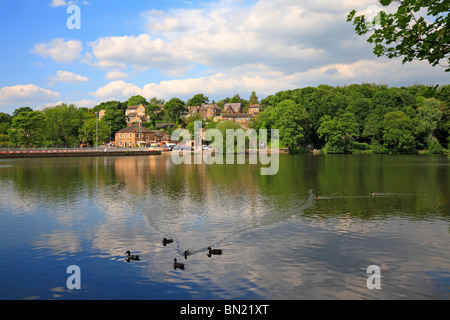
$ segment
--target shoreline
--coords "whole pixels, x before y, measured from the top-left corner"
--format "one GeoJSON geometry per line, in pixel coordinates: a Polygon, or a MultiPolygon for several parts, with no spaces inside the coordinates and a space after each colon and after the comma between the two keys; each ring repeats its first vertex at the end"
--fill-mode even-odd
{"type": "Polygon", "coordinates": [[[161,151],[151,150],[130,150],[108,151],[104,151],[96,150],[92,151],[78,150],[30,150],[28,151],[0,151],[0,159],[9,158],[37,158],[60,157],[83,157],[116,156],[140,156],[157,155],[161,155],[161,151]]]}

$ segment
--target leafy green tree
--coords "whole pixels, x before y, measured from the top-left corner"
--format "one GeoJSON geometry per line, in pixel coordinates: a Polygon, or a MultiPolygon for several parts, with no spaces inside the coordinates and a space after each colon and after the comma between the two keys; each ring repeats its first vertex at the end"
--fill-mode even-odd
{"type": "Polygon", "coordinates": [[[364,129],[364,125],[370,109],[370,100],[366,98],[362,97],[352,101],[348,106],[346,109],[347,112],[350,112],[354,114],[359,128],[359,135],[362,135],[364,129]]]}
{"type": "Polygon", "coordinates": [[[222,148],[222,153],[225,153],[227,150],[227,145],[229,145],[229,149],[235,150],[233,149],[237,146],[237,141],[229,141],[225,138],[227,137],[226,131],[229,129],[233,130],[240,129],[242,128],[239,124],[232,121],[226,120],[227,121],[222,121],[216,125],[216,129],[220,130],[222,134],[223,139],[222,143],[223,142],[222,146],[218,145],[218,142],[214,141],[210,144],[211,147],[216,148],[222,148]]]}
{"type": "Polygon", "coordinates": [[[309,122],[309,117],[306,109],[299,106],[292,100],[286,100],[279,103],[275,108],[275,112],[272,112],[273,122],[273,129],[279,129],[279,134],[281,145],[289,148],[289,150],[298,150],[300,143],[305,142],[305,131],[304,127],[307,127],[309,122]]]}
{"type": "Polygon", "coordinates": [[[384,88],[376,92],[373,96],[370,103],[370,109],[365,120],[364,127],[362,134],[363,138],[373,140],[381,141],[383,136],[384,122],[384,115],[390,112],[398,110],[403,107],[404,103],[402,98],[400,94],[396,90],[384,88]]]}
{"type": "Polygon", "coordinates": [[[148,103],[146,99],[140,95],[136,95],[131,97],[130,97],[127,102],[127,103],[128,108],[130,106],[139,105],[141,104],[145,106],[149,104],[148,103]]]}
{"type": "Polygon", "coordinates": [[[0,134],[0,147],[4,147],[12,145],[11,144],[11,143],[9,135],[5,134],[0,134]]]}
{"type": "MultiPolygon", "coordinates": [[[[127,123],[126,122],[125,109],[126,111],[126,105],[118,101],[107,101],[109,102],[102,103],[98,106],[101,106],[101,110],[105,110],[105,114],[101,120],[108,128],[108,136],[111,135],[112,140],[116,132],[126,127],[127,123]]],[[[94,110],[98,109],[97,106],[93,108],[94,110]]]]}
{"type": "Polygon", "coordinates": [[[15,115],[12,121],[12,128],[13,128],[10,132],[11,135],[16,144],[20,144],[24,146],[29,146],[40,145],[43,139],[43,135],[45,128],[45,118],[42,112],[38,111],[25,111],[19,113],[15,115]]]}
{"type": "Polygon", "coordinates": [[[0,113],[0,134],[6,135],[11,126],[12,118],[9,114],[1,112],[0,113]]]}
{"type": "Polygon", "coordinates": [[[415,128],[419,136],[423,137],[423,139],[428,148],[432,147],[432,148],[436,150],[438,149],[437,145],[440,145],[438,139],[436,138],[436,134],[439,128],[443,126],[442,120],[443,116],[443,112],[441,110],[441,103],[438,99],[430,98],[424,100],[421,106],[417,108],[418,118],[418,126],[415,128]]]}
{"type": "Polygon", "coordinates": [[[440,124],[442,117],[441,104],[438,100],[433,98],[428,99],[424,100],[423,105],[418,108],[417,110],[419,118],[419,126],[418,131],[424,133],[427,140],[430,140],[434,135],[435,137],[435,132],[440,124]]]}
{"type": "Polygon", "coordinates": [[[333,117],[338,114],[338,107],[334,100],[336,94],[333,90],[328,87],[324,86],[319,86],[317,90],[315,91],[306,99],[305,106],[307,109],[313,124],[313,130],[317,131],[321,123],[320,119],[325,115],[333,117]]]}
{"type": "Polygon", "coordinates": [[[327,153],[346,153],[350,152],[351,144],[358,135],[358,125],[356,121],[355,115],[349,112],[347,112],[339,116],[332,117],[328,115],[323,116],[318,132],[319,136],[325,140],[326,142],[325,148],[327,153]]]}
{"type": "Polygon", "coordinates": [[[201,93],[194,95],[191,99],[190,98],[186,104],[188,106],[200,106],[203,104],[208,104],[210,99],[203,94],[201,93]]]}
{"type": "Polygon", "coordinates": [[[375,44],[373,51],[378,57],[384,55],[390,58],[403,57],[403,63],[410,62],[414,60],[426,60],[433,66],[440,64],[442,60],[446,65],[446,71],[450,71],[450,17],[448,13],[450,10],[450,2],[439,0],[379,0],[380,4],[387,7],[393,3],[399,4],[394,13],[387,13],[381,10],[378,15],[371,20],[363,15],[358,17],[355,10],[351,11],[347,18],[348,22],[352,21],[355,28],[356,34],[361,35],[371,33],[367,41],[371,43],[375,44]]]}
{"type": "Polygon", "coordinates": [[[150,103],[148,104],[159,105],[163,105],[165,104],[165,100],[164,99],[160,99],[156,97],[151,98],[148,102],[150,103]]]}
{"type": "Polygon", "coordinates": [[[413,134],[414,124],[411,118],[402,111],[394,111],[387,113],[384,117],[384,124],[383,136],[384,146],[389,149],[393,153],[415,153],[415,140],[413,134]]]}
{"type": "Polygon", "coordinates": [[[250,105],[254,105],[259,103],[258,98],[256,95],[255,91],[252,91],[252,93],[250,97],[249,102],[250,105]]]}
{"type": "Polygon", "coordinates": [[[79,139],[82,143],[88,143],[93,146],[96,146],[97,142],[97,133],[98,135],[98,145],[100,145],[107,141],[109,137],[109,128],[106,123],[102,121],[98,121],[94,116],[86,120],[80,130],[79,139]]]}
{"type": "Polygon", "coordinates": [[[175,123],[179,123],[183,120],[180,119],[187,113],[187,108],[185,104],[181,99],[177,98],[173,98],[167,102],[164,107],[165,111],[166,111],[170,120],[175,123]]]}
{"type": "Polygon", "coordinates": [[[43,114],[46,122],[44,136],[44,144],[48,145],[65,146],[73,146],[78,144],[79,131],[83,123],[87,116],[87,113],[83,110],[78,108],[74,105],[61,104],[53,107],[48,107],[43,110],[43,114]]]}
{"type": "Polygon", "coordinates": [[[33,109],[27,106],[26,107],[22,107],[15,109],[12,115],[13,118],[20,114],[22,112],[32,112],[33,110],[33,109]]]}

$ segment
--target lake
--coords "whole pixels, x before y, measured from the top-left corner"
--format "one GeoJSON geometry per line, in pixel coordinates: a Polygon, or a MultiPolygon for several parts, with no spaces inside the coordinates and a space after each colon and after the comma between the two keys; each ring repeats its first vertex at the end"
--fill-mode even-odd
{"type": "Polygon", "coordinates": [[[333,155],[280,155],[279,172],[272,176],[260,175],[260,165],[173,164],[169,155],[118,157],[25,159],[4,159],[0,161],[0,299],[241,299],[245,300],[296,299],[450,299],[450,162],[445,156],[333,155]],[[80,267],[80,289],[68,289],[66,282],[71,275],[66,269],[73,265],[80,267]],[[367,283],[372,274],[366,269],[373,265],[378,266],[380,289],[369,289],[367,283]],[[125,261],[127,249],[141,257],[139,261],[125,261]],[[223,249],[223,255],[207,255],[209,246],[223,249]],[[185,270],[173,269],[173,258],[185,264],[185,270]],[[165,245],[161,242],[164,237],[173,238],[175,242],[165,245]],[[191,253],[186,260],[183,254],[186,249],[191,253]]]}

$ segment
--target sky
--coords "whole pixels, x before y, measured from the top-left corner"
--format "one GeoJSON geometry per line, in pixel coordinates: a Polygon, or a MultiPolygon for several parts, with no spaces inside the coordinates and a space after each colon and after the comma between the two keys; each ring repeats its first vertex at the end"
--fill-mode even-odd
{"type": "Polygon", "coordinates": [[[62,103],[72,103],[80,107],[93,107],[101,102],[113,100],[125,101],[133,95],[141,95],[148,99],[155,97],[167,100],[176,97],[186,101],[199,92],[216,101],[238,94],[248,100],[253,90],[260,100],[279,91],[323,84],[342,86],[357,83],[374,83],[392,86],[405,86],[417,84],[436,85],[448,84],[450,76],[443,67],[432,67],[426,62],[416,61],[402,65],[401,60],[374,56],[372,45],[366,42],[367,36],[357,36],[351,23],[346,21],[347,14],[354,9],[360,13],[368,13],[381,6],[376,0],[250,0],[214,0],[210,1],[160,0],[1,0],[0,21],[0,112],[12,113],[18,107],[28,106],[37,109],[62,103]],[[79,15],[67,9],[74,5],[79,9],[79,15]],[[68,28],[78,21],[80,28],[68,28]]]}

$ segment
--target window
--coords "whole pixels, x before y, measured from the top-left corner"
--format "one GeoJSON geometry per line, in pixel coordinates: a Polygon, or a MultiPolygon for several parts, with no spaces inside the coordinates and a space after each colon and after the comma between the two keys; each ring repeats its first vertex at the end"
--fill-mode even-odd
{"type": "Polygon", "coordinates": [[[123,136],[122,132],[121,134],[120,132],[120,138],[124,137],[123,136]]]}
{"type": "Polygon", "coordinates": [[[132,138],[132,133],[130,133],[129,136],[129,138],[132,138]]]}
{"type": "Polygon", "coordinates": [[[122,141],[120,141],[119,144],[121,147],[123,145],[122,141]]]}

